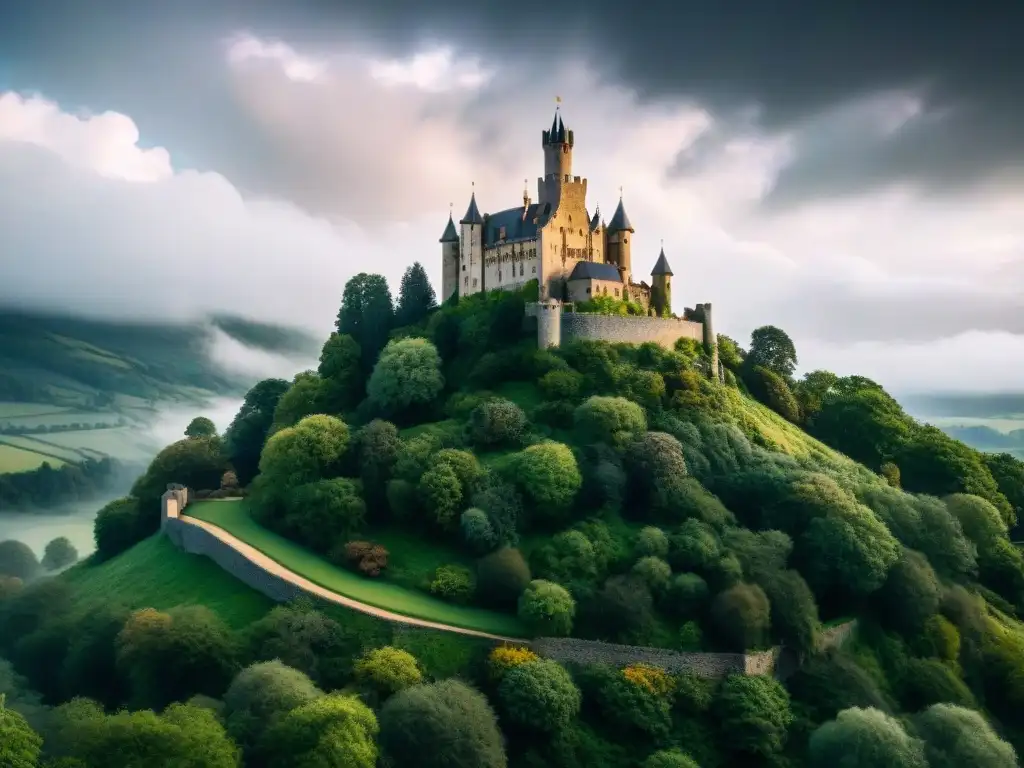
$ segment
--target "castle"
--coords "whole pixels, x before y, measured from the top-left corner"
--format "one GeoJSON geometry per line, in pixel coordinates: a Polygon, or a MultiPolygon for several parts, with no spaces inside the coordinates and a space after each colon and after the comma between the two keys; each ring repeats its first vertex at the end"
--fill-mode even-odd
{"type": "Polygon", "coordinates": [[[515,289],[536,278],[541,298],[583,302],[600,295],[632,301],[660,316],[671,314],[671,270],[663,249],[651,273],[652,284],[633,282],[631,247],[633,228],[621,198],[610,222],[604,223],[597,209],[591,218],[586,206],[587,179],[572,175],[573,131],[567,129],[557,110],[549,130],[542,131],[545,176],[538,178],[536,203],[524,189],[522,205],[482,216],[474,193],[457,229],[451,215],[442,236],[442,300],[497,289],[515,289]]]}
{"type": "Polygon", "coordinates": [[[679,337],[702,341],[711,356],[711,376],[720,375],[709,303],[685,310],[682,320],[672,316],[671,297],[672,270],[662,247],[651,273],[651,284],[633,281],[631,250],[634,230],[621,198],[610,222],[604,223],[598,209],[591,217],[586,206],[587,179],[572,175],[573,131],[567,129],[557,109],[550,128],[541,132],[545,174],[537,180],[537,201],[533,201],[525,188],[521,205],[491,214],[482,214],[473,191],[468,207],[457,227],[451,214],[440,240],[442,255],[442,301],[498,289],[515,290],[536,279],[540,301],[528,308],[528,314],[538,319],[538,343],[542,346],[558,346],[563,335],[640,343],[650,340],[670,348],[679,337]],[[601,296],[638,303],[647,317],[598,316],[564,312],[566,308],[601,296]]]}

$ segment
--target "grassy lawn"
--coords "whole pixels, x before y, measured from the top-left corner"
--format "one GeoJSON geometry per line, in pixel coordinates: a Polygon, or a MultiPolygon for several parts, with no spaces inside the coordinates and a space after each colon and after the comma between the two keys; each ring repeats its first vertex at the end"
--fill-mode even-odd
{"type": "Polygon", "coordinates": [[[437,568],[443,565],[460,565],[471,568],[473,560],[460,550],[446,542],[424,540],[423,534],[391,526],[385,528],[369,529],[362,538],[383,545],[389,552],[389,567],[382,575],[383,580],[403,587],[426,590],[437,568]]]}
{"type": "Polygon", "coordinates": [[[240,628],[263,616],[275,603],[237,580],[208,558],[181,552],[163,535],[154,535],[105,563],[94,564],[87,560],[66,571],[58,577],[68,582],[74,591],[76,608],[85,613],[92,607],[101,604],[118,603],[132,609],[149,607],[164,610],[181,605],[203,605],[214,611],[231,627],[240,628]]]}
{"type": "Polygon", "coordinates": [[[23,472],[34,470],[47,462],[55,469],[67,463],[57,458],[46,456],[31,450],[0,443],[0,474],[23,472]]]}
{"type": "MultiPolygon", "coordinates": [[[[205,501],[189,505],[185,514],[215,524],[297,574],[320,586],[363,603],[411,617],[440,622],[463,628],[516,637],[526,637],[526,631],[517,617],[477,608],[453,605],[398,584],[364,577],[335,566],[304,548],[265,529],[250,518],[245,501],[205,501]]],[[[407,539],[399,546],[399,552],[415,548],[411,539],[407,539]]],[[[421,564],[429,556],[422,544],[417,558],[421,564]]],[[[386,537],[375,537],[382,544],[386,537]]],[[[392,559],[399,560],[393,552],[392,559]]]]}

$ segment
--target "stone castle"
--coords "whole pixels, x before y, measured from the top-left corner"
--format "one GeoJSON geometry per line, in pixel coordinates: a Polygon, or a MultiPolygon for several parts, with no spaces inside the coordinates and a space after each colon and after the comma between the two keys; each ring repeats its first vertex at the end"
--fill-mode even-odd
{"type": "Polygon", "coordinates": [[[537,201],[533,201],[525,188],[521,205],[491,214],[481,214],[474,192],[458,228],[451,214],[440,240],[442,253],[442,300],[499,289],[516,290],[536,279],[540,302],[527,310],[538,319],[538,343],[542,346],[558,346],[563,336],[601,339],[636,343],[651,341],[670,347],[679,337],[702,341],[712,357],[712,372],[718,372],[717,347],[711,320],[711,304],[700,304],[685,311],[683,320],[672,316],[671,283],[673,273],[662,247],[651,272],[651,284],[633,281],[631,246],[634,230],[621,198],[610,222],[605,223],[597,209],[591,217],[586,204],[587,179],[572,175],[572,155],[576,138],[557,110],[549,130],[543,130],[544,175],[537,180],[537,201]],[[567,308],[600,296],[633,302],[640,305],[646,317],[601,316],[566,312],[567,308]]]}

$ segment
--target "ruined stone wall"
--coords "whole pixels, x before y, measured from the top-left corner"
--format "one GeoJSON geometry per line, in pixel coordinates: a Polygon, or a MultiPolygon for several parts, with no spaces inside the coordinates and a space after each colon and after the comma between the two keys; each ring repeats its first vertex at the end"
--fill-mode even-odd
{"type": "Polygon", "coordinates": [[[563,344],[575,339],[599,339],[614,342],[637,344],[648,342],[653,342],[670,349],[680,337],[703,342],[703,327],[701,323],[670,318],[601,315],[565,312],[562,317],[561,328],[561,336],[563,344]]]}
{"type": "Polygon", "coordinates": [[[624,645],[572,638],[538,638],[531,643],[531,649],[540,656],[560,662],[583,665],[600,664],[622,667],[638,663],[651,664],[672,673],[691,673],[704,678],[716,679],[732,674],[759,675],[771,674],[774,670],[777,650],[749,654],[727,653],[684,653],[663,649],[624,645]]]}
{"type": "Polygon", "coordinates": [[[841,647],[847,643],[855,634],[857,627],[857,620],[856,619],[834,626],[822,631],[818,636],[816,646],[819,651],[834,647],[841,647]]]}

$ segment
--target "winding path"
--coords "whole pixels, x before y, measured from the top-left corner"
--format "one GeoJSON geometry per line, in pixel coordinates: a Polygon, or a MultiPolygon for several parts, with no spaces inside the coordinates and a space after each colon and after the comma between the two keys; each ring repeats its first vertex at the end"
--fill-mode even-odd
{"type": "Polygon", "coordinates": [[[508,637],[407,616],[366,604],[324,588],[290,570],[218,526],[203,520],[183,514],[177,514],[180,523],[200,528],[240,554],[261,569],[291,584],[309,594],[329,602],[392,622],[497,641],[521,644],[530,643],[528,639],[508,637]]]}

